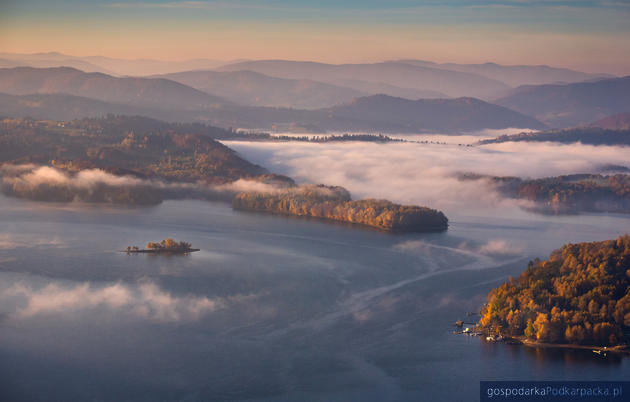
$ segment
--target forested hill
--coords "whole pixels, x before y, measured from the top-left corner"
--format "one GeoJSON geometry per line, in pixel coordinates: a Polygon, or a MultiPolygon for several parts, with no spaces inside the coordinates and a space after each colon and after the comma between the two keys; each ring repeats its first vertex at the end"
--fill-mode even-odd
{"type": "Polygon", "coordinates": [[[266,173],[265,169],[241,158],[234,151],[211,138],[215,136],[230,135],[230,131],[198,124],[171,124],[141,117],[111,116],[101,119],[84,119],[67,122],[23,119],[6,119],[0,122],[0,163],[22,164],[27,163],[55,166],[65,170],[74,171],[90,168],[97,168],[116,173],[126,173],[141,177],[154,177],[168,180],[185,181],[204,181],[218,183],[253,177],[266,173]]]}
{"type": "Polygon", "coordinates": [[[630,236],[624,235],[615,240],[567,245],[552,253],[548,260],[532,262],[519,278],[508,282],[491,291],[488,297],[488,303],[482,311],[480,327],[490,332],[514,336],[522,336],[541,342],[599,345],[618,345],[626,342],[624,335],[630,328],[630,236]]]}
{"type": "MultiPolygon", "coordinates": [[[[214,140],[211,136],[231,135],[230,131],[197,124],[171,124],[140,117],[109,116],[105,119],[85,119],[66,122],[23,119],[7,119],[0,121],[0,189],[5,195],[42,201],[69,202],[76,200],[84,202],[144,205],[158,204],[165,198],[205,197],[218,195],[208,186],[199,186],[199,182],[209,184],[226,184],[243,178],[272,185],[265,186],[255,183],[264,192],[242,192],[234,196],[233,207],[240,209],[313,217],[359,224],[394,232],[405,231],[442,231],[447,229],[448,221],[442,212],[423,207],[398,205],[385,200],[365,200],[353,201],[345,188],[321,186],[296,186],[292,179],[284,176],[269,174],[262,167],[252,164],[241,158],[232,150],[214,140]],[[102,171],[114,174],[105,177],[102,171]]],[[[219,195],[229,199],[240,190],[230,189],[219,195]]]]}
{"type": "Polygon", "coordinates": [[[224,99],[167,79],[130,77],[116,77],[100,73],[87,73],[70,67],[47,68],[18,67],[7,69],[0,69],[0,92],[13,95],[46,94],[61,93],[89,98],[117,104],[166,109],[176,109],[183,110],[204,108],[213,105],[230,103],[224,99]]]}
{"type": "Polygon", "coordinates": [[[333,130],[340,126],[352,131],[353,127],[356,131],[367,130],[371,127],[384,132],[391,132],[392,127],[399,126],[399,132],[420,132],[424,130],[463,131],[480,130],[486,128],[500,129],[510,127],[516,127],[534,129],[542,129],[547,127],[539,121],[533,118],[503,107],[474,98],[438,99],[426,99],[410,100],[383,95],[375,95],[356,99],[350,102],[319,111],[324,114],[318,120],[311,123],[333,130]]]}
{"type": "Polygon", "coordinates": [[[628,112],[630,108],[630,76],[605,79],[592,82],[583,82],[567,84],[524,86],[512,90],[508,96],[495,100],[497,104],[536,118],[551,127],[560,128],[573,127],[590,123],[594,121],[614,114],[628,112]]]}
{"type": "Polygon", "coordinates": [[[583,144],[594,145],[630,145],[630,129],[623,129],[619,130],[594,127],[581,127],[561,130],[553,130],[538,132],[527,132],[511,135],[503,135],[496,138],[483,140],[477,143],[480,145],[509,142],[555,142],[567,144],[579,142],[583,144]]]}
{"type": "MultiPolygon", "coordinates": [[[[624,174],[605,175],[597,174],[578,174],[532,179],[523,179],[516,177],[496,177],[471,174],[461,174],[459,180],[484,180],[504,197],[531,201],[533,203],[527,209],[537,212],[548,214],[572,214],[588,212],[630,213],[630,175],[624,174]]],[[[628,169],[622,166],[608,166],[607,169],[616,170],[628,169]]]]}
{"type": "Polygon", "coordinates": [[[588,126],[592,127],[599,127],[604,129],[621,130],[630,130],[630,112],[613,115],[593,122],[588,126]]]}

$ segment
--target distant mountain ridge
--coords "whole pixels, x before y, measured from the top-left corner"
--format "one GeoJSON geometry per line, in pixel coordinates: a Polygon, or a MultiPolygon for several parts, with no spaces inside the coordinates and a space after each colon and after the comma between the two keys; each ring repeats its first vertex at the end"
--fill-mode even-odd
{"type": "Polygon", "coordinates": [[[630,130],[630,112],[618,114],[601,119],[590,124],[589,127],[597,127],[605,129],[614,130],[630,130]]]}
{"type": "Polygon", "coordinates": [[[454,131],[472,131],[487,128],[503,128],[516,127],[541,129],[546,126],[537,120],[514,111],[473,98],[441,99],[421,99],[415,101],[383,95],[372,96],[357,98],[350,102],[329,108],[313,110],[249,107],[232,108],[228,107],[213,111],[212,123],[219,126],[282,131],[292,130],[293,126],[318,128],[320,132],[329,131],[402,133],[413,133],[429,131],[449,132],[454,131]]]}
{"type": "MultiPolygon", "coordinates": [[[[615,76],[608,74],[595,74],[543,65],[502,65],[495,63],[472,64],[438,63],[423,60],[407,59],[361,64],[328,64],[308,61],[304,62],[284,60],[223,61],[203,58],[178,61],[147,59],[122,59],[100,56],[75,56],[53,52],[29,54],[0,53],[0,68],[27,66],[40,68],[71,67],[87,72],[98,72],[114,76],[152,76],[203,70],[236,71],[252,71],[274,78],[309,80],[310,84],[302,83],[301,91],[305,91],[307,95],[303,101],[297,96],[273,96],[252,92],[253,99],[244,101],[246,94],[234,93],[232,97],[226,91],[226,97],[239,103],[256,106],[289,107],[311,109],[335,105],[350,99],[344,92],[337,102],[325,104],[327,90],[323,90],[322,99],[317,94],[319,89],[312,89],[313,93],[309,93],[309,86],[320,87],[311,81],[345,88],[349,91],[355,91],[354,97],[381,94],[412,99],[429,98],[474,97],[491,100],[510,95],[512,88],[524,85],[536,85],[570,83],[592,81],[615,76]],[[296,101],[291,106],[287,101],[296,101]],[[255,100],[267,98],[265,102],[255,100]]],[[[182,82],[205,92],[215,92],[182,82]]]]}
{"type": "Polygon", "coordinates": [[[156,118],[174,122],[202,122],[224,127],[283,131],[295,127],[312,127],[314,132],[335,131],[405,133],[429,131],[469,131],[490,128],[497,129],[515,127],[536,129],[545,128],[543,124],[534,119],[502,107],[472,98],[446,99],[426,99],[414,101],[382,95],[359,98],[345,104],[329,108],[313,110],[241,106],[233,104],[221,105],[196,110],[168,109],[124,105],[64,94],[36,94],[19,96],[0,94],[0,115],[14,117],[26,117],[67,120],[89,116],[96,117],[111,114],[132,114],[156,118]]]}
{"type": "Polygon", "coordinates": [[[51,68],[58,67],[71,67],[86,72],[98,72],[106,74],[117,75],[115,71],[108,70],[107,68],[93,63],[84,59],[55,52],[50,52],[46,53],[24,54],[4,53],[0,53],[0,67],[4,68],[17,67],[51,68]]]}
{"type": "Polygon", "coordinates": [[[204,107],[209,105],[230,103],[226,100],[170,80],[127,77],[115,77],[100,73],[87,73],[70,67],[61,67],[42,69],[27,67],[17,67],[8,69],[0,69],[0,92],[15,95],[24,95],[38,93],[62,93],[91,98],[106,102],[146,107],[187,109],[204,107]]]}
{"type": "Polygon", "coordinates": [[[67,55],[56,52],[25,54],[7,53],[0,53],[0,58],[18,63],[14,66],[27,66],[40,68],[61,67],[65,66],[79,69],[86,72],[98,72],[120,76],[143,76],[161,74],[197,69],[211,69],[227,63],[223,61],[204,59],[199,59],[179,61],[170,61],[146,59],[123,59],[100,56],[92,56],[82,57],[67,55]]]}
{"type": "Polygon", "coordinates": [[[440,92],[452,97],[471,96],[485,98],[494,96],[507,90],[509,86],[499,81],[475,74],[446,70],[393,62],[388,62],[368,64],[343,64],[337,65],[313,62],[274,60],[261,60],[229,64],[218,68],[219,71],[235,71],[248,70],[275,77],[290,79],[308,79],[337,85],[350,87],[363,92],[370,92],[360,83],[364,81],[373,84],[384,84],[396,87],[440,92]]]}
{"type": "Polygon", "coordinates": [[[502,65],[495,63],[472,64],[438,63],[421,60],[394,60],[397,62],[422,66],[477,74],[489,78],[501,81],[511,86],[516,87],[526,85],[538,85],[564,83],[584,82],[590,80],[599,80],[607,78],[612,78],[615,76],[608,74],[595,74],[582,72],[565,68],[560,68],[543,65],[502,65]]]}
{"type": "Polygon", "coordinates": [[[414,101],[382,95],[358,98],[349,103],[324,110],[325,114],[345,121],[350,124],[377,126],[386,122],[392,126],[398,126],[402,132],[416,132],[426,130],[440,130],[471,131],[487,128],[525,127],[535,129],[540,129],[545,127],[542,123],[532,118],[511,110],[473,98],[439,99],[420,99],[414,101]]]}
{"type": "Polygon", "coordinates": [[[552,127],[561,128],[584,125],[617,113],[623,113],[630,110],[630,76],[608,79],[591,82],[557,85],[525,86],[517,88],[508,96],[498,99],[496,103],[524,114],[532,116],[552,127]]]}
{"type": "Polygon", "coordinates": [[[7,59],[1,58],[0,59],[0,68],[11,68],[23,66],[25,65],[22,63],[7,59]]]}
{"type": "Polygon", "coordinates": [[[282,107],[304,109],[317,109],[345,102],[357,97],[364,96],[369,94],[354,89],[303,79],[287,79],[272,77],[252,71],[205,71],[191,71],[161,75],[153,77],[169,79],[208,93],[218,94],[234,102],[245,105],[256,106],[282,107]]]}
{"type": "MultiPolygon", "coordinates": [[[[272,130],[290,130],[307,126],[309,131],[351,131],[414,132],[430,130],[449,131],[467,131],[488,128],[506,128],[510,127],[540,129],[546,127],[538,121],[514,111],[473,98],[411,100],[383,95],[359,97],[336,106],[311,110],[240,105],[171,80],[159,78],[114,77],[100,73],[86,73],[67,67],[40,69],[28,67],[0,69],[0,113],[1,115],[61,119],[110,114],[135,114],[172,121],[198,121],[226,127],[272,130]]],[[[289,88],[295,88],[296,81],[288,81],[289,88]]],[[[201,80],[207,78],[207,73],[201,73],[201,80]]],[[[255,76],[263,82],[268,78],[255,76]]],[[[242,73],[226,73],[232,76],[242,73]]]]}
{"type": "Polygon", "coordinates": [[[179,114],[161,109],[153,109],[106,102],[89,98],[59,93],[51,94],[41,94],[15,95],[0,93],[0,113],[3,117],[22,118],[28,117],[47,120],[71,120],[92,117],[103,117],[109,114],[124,115],[136,115],[162,119],[176,121],[179,114]]]}

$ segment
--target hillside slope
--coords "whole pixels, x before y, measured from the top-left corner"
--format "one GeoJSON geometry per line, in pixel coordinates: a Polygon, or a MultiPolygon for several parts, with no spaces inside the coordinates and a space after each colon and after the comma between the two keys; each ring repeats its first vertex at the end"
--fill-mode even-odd
{"type": "Polygon", "coordinates": [[[272,77],[250,71],[227,71],[223,72],[213,71],[189,71],[163,75],[158,77],[178,82],[205,92],[219,95],[234,102],[245,105],[256,106],[282,107],[304,109],[314,109],[336,105],[367,94],[354,89],[303,79],[287,79],[272,77]]]}
{"type": "Polygon", "coordinates": [[[564,68],[560,68],[543,65],[503,65],[495,63],[471,64],[441,63],[419,60],[399,60],[396,62],[441,69],[471,73],[498,80],[514,87],[526,85],[538,85],[580,82],[599,79],[612,78],[613,76],[606,74],[593,74],[564,68]]]}
{"type": "Polygon", "coordinates": [[[589,127],[598,127],[603,129],[614,130],[630,130],[630,112],[628,113],[623,113],[610,116],[604,118],[596,121],[590,124],[589,127]]]}
{"type": "Polygon", "coordinates": [[[563,128],[587,124],[614,114],[627,112],[630,108],[630,76],[621,78],[607,79],[601,81],[560,85],[525,86],[516,89],[508,96],[498,99],[495,103],[534,117],[552,127],[563,128]]]}
{"type": "Polygon", "coordinates": [[[134,78],[129,77],[121,78],[99,73],[88,73],[68,67],[52,68],[46,68],[16,67],[18,68],[0,69],[0,92],[14,95],[62,93],[91,98],[106,102],[145,107],[189,109],[206,107],[215,104],[228,103],[225,100],[173,81],[162,79],[134,78]]]}
{"type": "Polygon", "coordinates": [[[439,92],[452,97],[470,96],[482,98],[489,98],[503,92],[511,87],[503,83],[480,75],[393,62],[389,62],[370,64],[348,64],[336,65],[320,63],[277,60],[262,60],[230,64],[220,67],[219,71],[238,71],[245,70],[258,72],[267,75],[281,78],[296,79],[309,79],[353,88],[364,92],[371,93],[360,82],[365,82],[391,85],[396,87],[439,92]]]}

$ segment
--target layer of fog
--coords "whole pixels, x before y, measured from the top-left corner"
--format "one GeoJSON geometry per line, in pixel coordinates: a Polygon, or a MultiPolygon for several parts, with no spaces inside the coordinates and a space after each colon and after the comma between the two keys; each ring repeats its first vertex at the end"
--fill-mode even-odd
{"type": "Polygon", "coordinates": [[[438,246],[421,240],[409,240],[395,245],[394,248],[401,251],[422,254],[428,254],[431,248],[439,247],[453,253],[457,253],[475,258],[479,258],[483,256],[497,257],[506,256],[518,256],[523,252],[523,248],[516,244],[511,243],[505,240],[494,239],[490,240],[483,244],[477,245],[472,245],[467,242],[463,242],[455,247],[438,246]]]}
{"type": "Polygon", "coordinates": [[[4,182],[17,182],[29,186],[36,186],[44,184],[52,184],[73,186],[85,188],[93,187],[99,184],[105,184],[113,186],[128,186],[141,185],[145,184],[143,180],[130,176],[119,176],[113,175],[98,169],[91,169],[83,170],[72,176],[67,173],[55,168],[47,166],[25,165],[4,165],[0,167],[0,173],[4,182]]]}
{"type": "Polygon", "coordinates": [[[273,185],[255,181],[241,179],[226,184],[212,185],[200,182],[196,183],[176,183],[155,179],[142,179],[128,175],[114,175],[99,169],[88,169],[79,171],[75,173],[69,173],[53,167],[28,164],[24,165],[0,165],[0,190],[7,194],[32,192],[38,190],[43,193],[61,189],[67,190],[71,192],[81,192],[83,200],[78,195],[74,201],[83,201],[90,198],[91,193],[100,189],[104,186],[114,188],[137,188],[157,190],[164,199],[173,198],[230,199],[235,193],[249,191],[267,192],[276,190],[273,185]]]}
{"type": "Polygon", "coordinates": [[[405,143],[392,143],[382,144],[351,142],[345,143],[271,143],[226,141],[225,144],[236,150],[247,159],[263,166],[274,172],[291,176],[299,182],[311,182],[342,186],[350,190],[354,198],[376,197],[389,199],[396,202],[426,205],[448,211],[470,210],[474,207],[510,208],[523,203],[504,199],[481,181],[459,181],[455,175],[464,172],[498,176],[517,176],[529,178],[538,178],[565,174],[597,172],[602,166],[613,164],[624,165],[629,164],[627,147],[591,146],[578,144],[568,145],[549,143],[507,143],[470,147],[451,145],[405,143]]]}
{"type": "Polygon", "coordinates": [[[50,238],[34,238],[31,236],[26,236],[19,233],[13,233],[9,234],[5,233],[0,235],[0,250],[9,250],[18,248],[35,247],[44,247],[51,246],[58,247],[63,246],[63,244],[58,237],[50,238]]]}
{"type": "Polygon", "coordinates": [[[218,185],[208,185],[201,183],[171,183],[156,179],[142,179],[128,175],[115,175],[99,169],[84,169],[73,175],[53,167],[27,164],[28,165],[0,165],[0,176],[4,182],[19,183],[29,186],[36,186],[44,184],[64,185],[81,188],[89,188],[104,184],[115,187],[130,186],[148,186],[167,189],[189,189],[198,188],[202,190],[214,190],[220,192],[264,191],[274,191],[274,186],[260,182],[242,179],[230,183],[218,185]]]}
{"type": "Polygon", "coordinates": [[[165,322],[197,320],[225,305],[225,300],[190,295],[176,296],[162,289],[154,283],[146,282],[135,285],[119,283],[104,285],[93,285],[89,283],[76,283],[71,285],[55,282],[49,283],[42,287],[37,287],[27,283],[17,282],[5,288],[0,291],[0,299],[5,306],[13,306],[11,315],[15,318],[26,318],[45,315],[64,314],[73,314],[82,311],[86,312],[107,311],[153,321],[165,322]]]}

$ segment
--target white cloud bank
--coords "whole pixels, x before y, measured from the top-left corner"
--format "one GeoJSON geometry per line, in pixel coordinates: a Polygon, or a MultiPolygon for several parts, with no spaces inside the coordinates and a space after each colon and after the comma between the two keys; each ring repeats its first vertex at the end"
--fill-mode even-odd
{"type": "Polygon", "coordinates": [[[422,255],[429,255],[433,249],[444,250],[464,256],[476,258],[484,256],[518,256],[524,252],[522,247],[508,242],[504,240],[495,239],[489,240],[485,243],[478,245],[472,245],[465,242],[460,244],[456,247],[452,247],[434,244],[420,240],[409,240],[395,245],[394,249],[401,251],[422,255]]]}
{"type": "Polygon", "coordinates": [[[19,173],[10,179],[22,182],[25,185],[34,186],[46,184],[70,185],[83,188],[93,187],[100,184],[105,184],[115,186],[144,185],[146,181],[130,176],[117,176],[98,169],[88,169],[79,171],[76,175],[72,176],[58,169],[47,166],[19,165],[18,166],[4,165],[0,171],[3,175],[10,172],[19,173]]]}
{"type": "Polygon", "coordinates": [[[12,234],[4,233],[0,233],[0,250],[7,250],[24,247],[29,247],[50,246],[59,247],[64,245],[56,235],[52,239],[48,238],[34,238],[20,234],[10,233],[12,234]]]}
{"type": "Polygon", "coordinates": [[[510,244],[504,240],[490,240],[485,244],[479,247],[478,251],[482,254],[487,255],[517,255],[523,252],[522,247],[510,244]]]}
{"type": "Polygon", "coordinates": [[[501,176],[515,176],[536,178],[575,173],[587,173],[597,171],[601,166],[610,164],[629,165],[628,148],[622,147],[554,144],[550,143],[505,143],[474,147],[407,143],[376,144],[355,142],[314,144],[298,143],[224,142],[235,149],[247,159],[277,173],[286,174],[302,182],[312,182],[343,186],[350,190],[355,198],[375,197],[389,199],[396,202],[418,204],[446,210],[467,210],[475,206],[515,206],[514,202],[505,200],[490,188],[479,182],[461,182],[453,175],[464,172],[501,176]]]}
{"type": "Polygon", "coordinates": [[[247,191],[268,192],[276,191],[276,186],[256,181],[241,179],[229,183],[218,185],[209,185],[201,182],[195,183],[169,183],[156,179],[143,179],[127,175],[118,176],[99,169],[88,169],[72,174],[50,166],[27,165],[0,165],[0,184],[10,189],[16,189],[20,192],[35,190],[43,186],[65,189],[72,191],[83,190],[90,194],[96,189],[103,185],[115,188],[130,187],[139,187],[161,191],[165,199],[174,196],[185,196],[193,198],[223,198],[235,193],[247,191]]]}
{"type": "Polygon", "coordinates": [[[0,299],[8,304],[17,305],[16,316],[23,318],[45,315],[71,313],[75,312],[102,309],[159,322],[188,321],[198,320],[205,315],[223,307],[226,303],[221,299],[214,299],[189,295],[185,296],[175,296],[151,282],[147,282],[136,286],[132,286],[119,283],[100,287],[94,286],[89,283],[82,283],[75,286],[63,286],[56,283],[52,283],[37,289],[29,285],[17,283],[5,289],[0,295],[0,299]]]}

